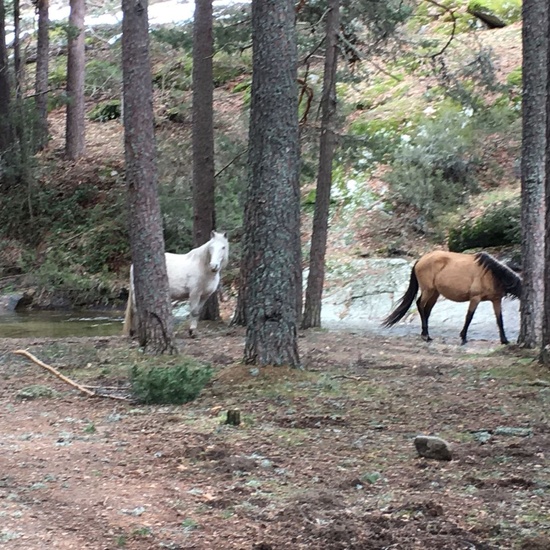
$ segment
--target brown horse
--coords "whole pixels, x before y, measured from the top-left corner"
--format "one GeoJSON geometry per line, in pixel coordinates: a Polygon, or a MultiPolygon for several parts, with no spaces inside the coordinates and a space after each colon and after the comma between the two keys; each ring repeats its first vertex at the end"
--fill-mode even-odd
{"type": "Polygon", "coordinates": [[[413,267],[408,288],[395,309],[383,322],[383,326],[389,327],[401,320],[409,309],[420,287],[421,293],[416,303],[421,318],[422,328],[421,336],[426,342],[431,340],[428,330],[428,319],[439,295],[456,302],[470,301],[464,326],[460,334],[463,345],[467,340],[467,332],[478,304],[482,301],[492,302],[502,344],[508,343],[504,330],[502,317],[501,300],[506,296],[521,298],[522,280],[514,271],[485,252],[481,252],[474,255],[439,251],[433,251],[420,258],[413,267]]]}

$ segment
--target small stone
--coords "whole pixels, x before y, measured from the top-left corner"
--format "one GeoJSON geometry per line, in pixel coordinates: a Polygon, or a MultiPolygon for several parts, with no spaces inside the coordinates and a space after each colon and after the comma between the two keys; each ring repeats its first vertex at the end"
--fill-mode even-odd
{"type": "Polygon", "coordinates": [[[483,444],[487,442],[491,439],[491,435],[489,431],[481,430],[479,431],[473,432],[473,437],[478,441],[483,444]]]}
{"type": "Polygon", "coordinates": [[[534,431],[530,428],[510,427],[500,426],[495,429],[494,434],[497,435],[524,437],[532,436],[534,431]]]}
{"type": "Polygon", "coordinates": [[[434,436],[419,435],[414,438],[414,444],[419,456],[432,459],[449,461],[452,460],[452,454],[449,443],[442,439],[434,436]]]}

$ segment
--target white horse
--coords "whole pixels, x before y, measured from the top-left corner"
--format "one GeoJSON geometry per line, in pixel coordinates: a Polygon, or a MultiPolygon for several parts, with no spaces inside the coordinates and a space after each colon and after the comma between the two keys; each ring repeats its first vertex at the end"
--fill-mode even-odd
{"type": "MultiPolygon", "coordinates": [[[[174,301],[189,300],[191,322],[189,331],[192,337],[197,327],[200,311],[207,300],[219,287],[221,270],[227,265],[229,250],[227,234],[212,231],[210,240],[203,245],[192,250],[186,254],[165,253],[170,299],[174,301]]],[[[123,334],[130,336],[135,332],[134,321],[135,305],[133,277],[133,266],[130,268],[130,287],[123,328],[123,334]]]]}

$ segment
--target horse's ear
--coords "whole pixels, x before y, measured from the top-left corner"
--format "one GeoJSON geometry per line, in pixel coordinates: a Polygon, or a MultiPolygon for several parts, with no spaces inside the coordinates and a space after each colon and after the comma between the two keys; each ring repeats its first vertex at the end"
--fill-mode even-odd
{"type": "Polygon", "coordinates": [[[227,239],[228,237],[227,235],[227,231],[226,231],[224,232],[223,233],[223,237],[227,239]]]}
{"type": "Polygon", "coordinates": [[[216,236],[216,232],[217,231],[213,230],[212,229],[210,237],[213,238],[216,236]]]}

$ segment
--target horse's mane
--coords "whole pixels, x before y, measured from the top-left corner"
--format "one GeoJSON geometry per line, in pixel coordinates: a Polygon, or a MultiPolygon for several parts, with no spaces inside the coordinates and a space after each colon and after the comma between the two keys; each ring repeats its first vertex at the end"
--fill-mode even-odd
{"type": "Polygon", "coordinates": [[[487,269],[492,273],[496,280],[502,284],[505,294],[517,298],[521,298],[522,286],[522,279],[511,269],[486,252],[480,252],[475,255],[475,258],[479,265],[487,269]]]}

